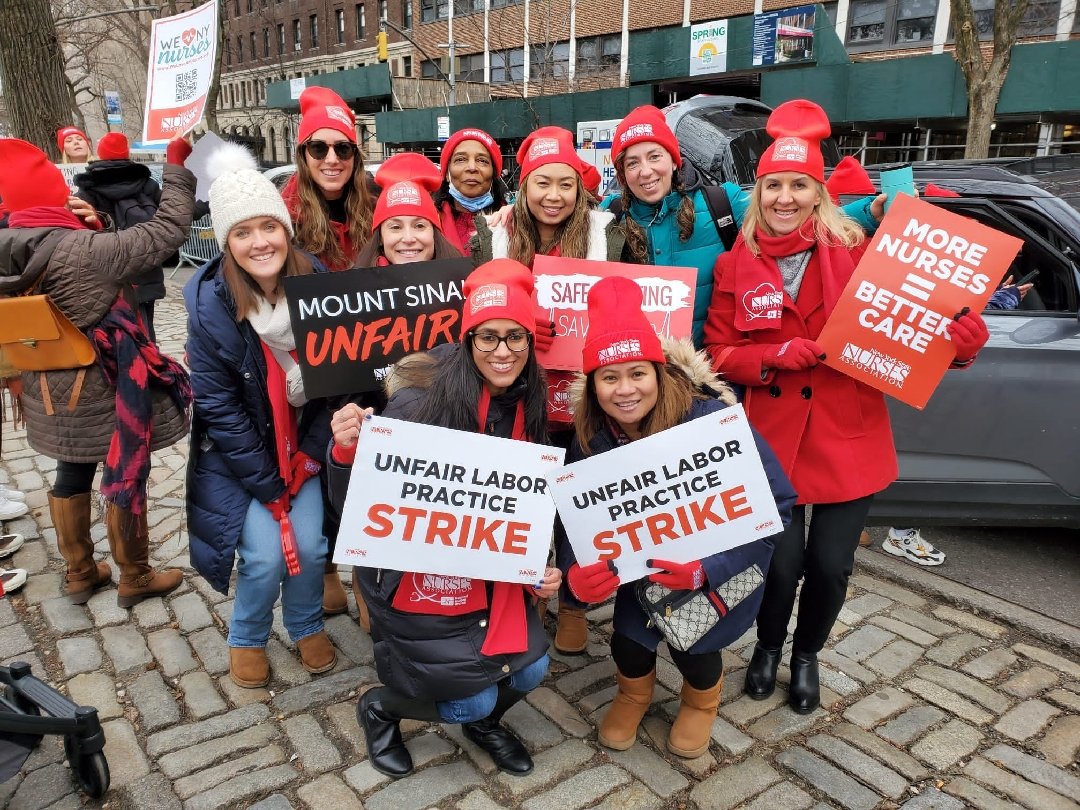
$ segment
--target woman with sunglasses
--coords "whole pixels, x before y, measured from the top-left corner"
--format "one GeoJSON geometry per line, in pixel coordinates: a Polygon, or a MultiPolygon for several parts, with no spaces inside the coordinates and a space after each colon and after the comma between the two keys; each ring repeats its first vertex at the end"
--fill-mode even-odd
{"type": "MultiPolygon", "coordinates": [[[[399,722],[404,719],[462,724],[465,737],[488,753],[498,768],[511,775],[526,775],[534,767],[528,751],[515,735],[499,723],[504,713],[540,684],[548,668],[547,641],[533,598],[554,595],[562,580],[558,569],[548,568],[539,587],[452,577],[428,578],[421,572],[361,569],[360,582],[370,612],[376,670],[383,685],[363,694],[356,709],[373,768],[396,779],[412,772],[412,759],[402,740],[399,722]]],[[[386,382],[390,398],[383,415],[401,420],[546,444],[546,384],[532,347],[534,317],[532,273],[523,265],[503,258],[481,266],[466,279],[461,344],[446,344],[430,354],[411,355],[398,363],[386,382]]],[[[334,440],[329,460],[331,498],[342,508],[362,422],[371,411],[351,403],[335,413],[331,422],[334,440]]]]}
{"type": "Polygon", "coordinates": [[[475,218],[479,214],[490,214],[497,211],[507,202],[508,190],[501,176],[503,161],[497,142],[487,133],[477,128],[466,128],[453,133],[442,148],[440,160],[441,183],[435,195],[435,203],[441,215],[443,234],[463,255],[467,250],[469,242],[476,232],[475,218]]]}

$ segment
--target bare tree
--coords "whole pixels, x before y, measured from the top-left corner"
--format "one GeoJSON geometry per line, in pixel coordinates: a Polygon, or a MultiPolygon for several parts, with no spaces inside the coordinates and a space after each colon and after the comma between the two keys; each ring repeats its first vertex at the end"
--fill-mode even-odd
{"type": "Polygon", "coordinates": [[[964,158],[988,158],[992,124],[1000,94],[1010,66],[1012,49],[1017,40],[1020,26],[1031,0],[995,0],[993,12],[992,36],[989,49],[985,51],[981,41],[978,21],[970,0],[950,0],[952,19],[955,35],[955,56],[965,77],[968,97],[968,127],[964,158]]]}

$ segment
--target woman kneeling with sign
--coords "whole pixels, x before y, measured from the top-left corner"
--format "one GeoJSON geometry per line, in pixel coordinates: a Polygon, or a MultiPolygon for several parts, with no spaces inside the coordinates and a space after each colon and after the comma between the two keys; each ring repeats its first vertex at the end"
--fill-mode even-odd
{"type": "MultiPolygon", "coordinates": [[[[583,355],[584,391],[575,404],[575,436],[566,460],[572,462],[714,413],[736,402],[732,391],[709,370],[709,362],[686,342],[669,344],[666,351],[642,311],[642,292],[636,283],[623,277],[609,277],[595,283],[588,296],[589,332],[583,355]]],[[[696,758],[706,751],[720,698],[723,674],[721,650],[747,630],[754,619],[762,594],[761,575],[768,569],[773,544],[767,537],[687,564],[653,559],[647,564],[660,570],[647,579],[672,590],[698,591],[712,599],[710,591],[740,575],[753,572],[756,578],[741,601],[725,604],[722,620],[682,652],[669,643],[672,659],[684,678],[680,708],[667,741],[668,749],[681,757],[696,758]]],[[[601,603],[617,591],[611,649],[617,668],[618,693],[600,724],[599,742],[610,749],[625,750],[633,745],[639,725],[651,702],[656,676],[656,649],[663,637],[639,601],[632,583],[622,584],[612,561],[601,561],[583,567],[572,561],[565,572],[570,589],[581,602],[601,603]]],[[[795,495],[769,448],[758,438],[757,444],[783,522],[787,524],[795,495]]]]}
{"type": "MultiPolygon", "coordinates": [[[[369,608],[377,672],[384,686],[367,691],[356,708],[373,768],[396,778],[412,772],[412,760],[402,740],[398,722],[403,719],[462,723],[465,737],[489,753],[501,771],[517,775],[529,774],[534,765],[524,745],[499,722],[505,712],[539,684],[548,670],[547,639],[532,597],[550,598],[561,585],[561,571],[548,567],[542,584],[528,593],[521,585],[456,577],[427,577],[423,573],[363,568],[359,584],[369,608]],[[440,583],[453,588],[452,598],[441,599],[440,583]]],[[[534,307],[532,273],[518,262],[502,258],[481,266],[466,279],[461,342],[436,351],[438,356],[414,355],[398,363],[388,383],[390,398],[382,416],[408,421],[546,444],[546,384],[533,350],[534,307]]],[[[350,403],[332,418],[331,496],[341,510],[363,418],[372,411],[350,403]]]]}

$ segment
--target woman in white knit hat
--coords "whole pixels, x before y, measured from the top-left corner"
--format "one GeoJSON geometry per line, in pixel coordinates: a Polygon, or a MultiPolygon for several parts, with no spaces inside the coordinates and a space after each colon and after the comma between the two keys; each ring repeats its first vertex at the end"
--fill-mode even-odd
{"type": "Polygon", "coordinates": [[[235,598],[229,632],[230,676],[237,685],[253,689],[267,684],[270,674],[265,648],[271,632],[274,604],[281,593],[283,623],[309,673],[323,673],[335,667],[336,653],[323,628],[323,572],[328,546],[322,530],[323,502],[318,476],[329,439],[329,414],[322,399],[308,401],[304,393],[281,279],[326,270],[317,259],[290,245],[294,230],[283,200],[271,183],[258,172],[253,156],[241,147],[229,143],[209,160],[211,216],[223,255],[203,266],[183,289],[189,315],[187,353],[195,396],[189,463],[188,514],[192,565],[218,590],[227,594],[234,556],[238,559],[235,598]]]}

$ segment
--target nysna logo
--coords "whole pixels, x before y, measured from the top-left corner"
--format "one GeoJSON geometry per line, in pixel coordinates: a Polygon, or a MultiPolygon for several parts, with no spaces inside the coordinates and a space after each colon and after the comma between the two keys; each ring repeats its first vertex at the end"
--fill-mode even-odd
{"type": "Polygon", "coordinates": [[[415,592],[411,596],[412,601],[429,601],[445,606],[458,606],[466,603],[473,586],[472,578],[427,574],[421,574],[411,573],[415,592]]]}
{"type": "Polygon", "coordinates": [[[348,111],[337,105],[327,105],[325,108],[325,113],[327,117],[334,119],[342,123],[351,129],[355,126],[351,115],[348,111]]]}
{"type": "Polygon", "coordinates": [[[653,137],[654,133],[652,125],[647,123],[642,124],[636,124],[629,127],[620,137],[620,143],[626,143],[629,139],[653,137]]]}
{"type": "Polygon", "coordinates": [[[477,288],[470,297],[471,314],[474,314],[485,308],[494,306],[505,307],[507,300],[507,286],[499,283],[490,283],[477,288]]]}
{"type": "Polygon", "coordinates": [[[864,371],[879,379],[883,379],[899,389],[903,388],[911,368],[909,364],[874,349],[865,349],[849,342],[845,346],[841,353],[841,362],[851,365],[864,371]]]}
{"type": "Polygon", "coordinates": [[[722,425],[728,424],[734,421],[737,421],[739,417],[738,414],[731,414],[721,418],[718,423],[722,425]]]}
{"type": "Polygon", "coordinates": [[[743,295],[743,303],[744,309],[750,319],[762,318],[769,319],[777,319],[781,317],[783,302],[783,292],[777,290],[771,282],[763,282],[754,289],[747,292],[743,295]]]}
{"type": "Polygon", "coordinates": [[[605,365],[620,362],[621,359],[637,357],[641,355],[641,348],[640,341],[636,339],[628,339],[617,341],[606,348],[598,351],[598,359],[601,365],[605,365]]]}
{"type": "Polygon", "coordinates": [[[573,480],[575,476],[574,472],[569,472],[557,477],[556,482],[558,483],[562,483],[566,481],[573,480]]]}
{"type": "Polygon", "coordinates": [[[552,454],[541,454],[541,460],[543,461],[558,462],[560,458],[556,455],[552,454]]]}
{"type": "Polygon", "coordinates": [[[396,184],[389,189],[387,193],[387,206],[390,207],[400,205],[419,206],[421,202],[419,189],[411,183],[402,181],[396,184]]]}
{"type": "Polygon", "coordinates": [[[772,158],[777,161],[787,161],[803,163],[807,163],[808,149],[808,144],[805,140],[794,137],[784,137],[776,140],[772,158]]]}
{"type": "Polygon", "coordinates": [[[530,147],[529,154],[529,159],[533,160],[550,155],[555,155],[559,153],[559,143],[557,139],[543,137],[535,140],[530,147]]]}
{"type": "Polygon", "coordinates": [[[477,140],[489,147],[494,147],[494,142],[490,135],[482,131],[474,129],[466,129],[461,132],[461,140],[477,140]]]}
{"type": "Polygon", "coordinates": [[[534,569],[528,568],[519,569],[519,576],[527,576],[534,579],[538,576],[538,572],[534,569]]]}
{"type": "Polygon", "coordinates": [[[380,426],[373,426],[370,428],[370,432],[382,435],[391,436],[393,432],[392,428],[380,426]]]}

